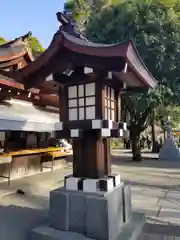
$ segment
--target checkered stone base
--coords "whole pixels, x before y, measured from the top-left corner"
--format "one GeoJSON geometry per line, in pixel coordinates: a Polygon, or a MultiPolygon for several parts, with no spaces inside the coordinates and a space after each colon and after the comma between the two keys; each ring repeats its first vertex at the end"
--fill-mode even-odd
{"type": "MultiPolygon", "coordinates": [[[[102,128],[104,129],[100,129],[94,130],[94,131],[98,132],[99,136],[103,138],[109,137],[116,138],[124,137],[124,133],[126,133],[121,129],[114,129],[102,128]]],[[[57,131],[56,133],[56,137],[59,138],[80,138],[82,136],[83,130],[79,129],[70,129],[68,130],[57,131]]]]}
{"type": "Polygon", "coordinates": [[[91,130],[110,129],[121,129],[125,131],[127,130],[127,125],[125,122],[121,123],[116,122],[111,120],[93,119],[95,120],[81,120],[77,121],[59,122],[55,123],[54,128],[55,131],[59,131],[73,129],[91,130]]]}
{"type": "Polygon", "coordinates": [[[90,179],[78,178],[74,177],[71,175],[65,176],[65,189],[70,190],[74,190],[86,192],[97,192],[101,191],[106,192],[110,191],[116,187],[117,186],[121,184],[120,174],[112,174],[106,178],[100,179],[90,179]]]}
{"type": "Polygon", "coordinates": [[[99,131],[100,137],[108,137],[117,138],[122,137],[124,136],[124,132],[123,129],[109,129],[103,128],[105,129],[102,129],[99,131]]]}
{"type": "Polygon", "coordinates": [[[73,121],[65,123],[60,122],[55,124],[55,127],[56,137],[67,138],[77,138],[81,137],[83,131],[87,131],[92,130],[96,131],[99,133],[100,137],[108,137],[117,138],[124,137],[125,133],[127,130],[127,124],[125,123],[119,123],[109,120],[102,120],[94,119],[96,120],[77,121],[73,121]]]}

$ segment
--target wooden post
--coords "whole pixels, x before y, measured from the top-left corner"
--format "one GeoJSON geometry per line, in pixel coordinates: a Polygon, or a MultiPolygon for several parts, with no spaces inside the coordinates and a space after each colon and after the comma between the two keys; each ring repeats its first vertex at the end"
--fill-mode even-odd
{"type": "Polygon", "coordinates": [[[121,98],[120,91],[115,91],[116,106],[116,121],[119,122],[121,121],[121,98]]]}
{"type": "Polygon", "coordinates": [[[98,133],[94,131],[84,131],[83,136],[77,140],[73,140],[73,175],[74,177],[89,178],[102,178],[110,174],[110,169],[111,171],[110,165],[111,165],[110,161],[109,146],[109,141],[110,140],[106,139],[99,138],[98,133]]]}
{"type": "Polygon", "coordinates": [[[67,120],[68,122],[68,113],[67,108],[68,110],[68,105],[67,100],[68,102],[67,94],[67,90],[65,86],[61,85],[59,87],[59,101],[60,117],[60,121],[66,122],[67,120]]]}
{"type": "Polygon", "coordinates": [[[111,159],[110,144],[110,138],[104,138],[103,140],[104,144],[104,148],[105,160],[105,171],[106,175],[109,175],[111,172],[111,159]]]}

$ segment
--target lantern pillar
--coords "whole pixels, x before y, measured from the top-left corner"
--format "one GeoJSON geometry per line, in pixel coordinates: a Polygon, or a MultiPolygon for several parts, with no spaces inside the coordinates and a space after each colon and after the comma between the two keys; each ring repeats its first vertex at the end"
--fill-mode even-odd
{"type": "Polygon", "coordinates": [[[112,174],[111,169],[110,138],[123,137],[126,130],[126,124],[121,122],[120,115],[121,104],[120,103],[120,91],[117,91],[117,85],[113,83],[112,74],[103,75],[99,74],[87,75],[77,72],[63,82],[62,76],[54,80],[58,82],[62,81],[63,83],[60,87],[60,122],[55,125],[56,138],[71,138],[73,143],[73,172],[64,178],[64,187],[50,192],[50,213],[49,211],[50,221],[49,236],[54,237],[53,233],[58,239],[71,237],[72,239],[93,240],[117,240],[121,239],[126,240],[133,236],[136,239],[143,227],[144,220],[141,214],[136,214],[132,216],[131,203],[131,190],[129,185],[124,185],[119,174],[112,174]],[[56,229],[54,233],[52,229],[56,229]]]}

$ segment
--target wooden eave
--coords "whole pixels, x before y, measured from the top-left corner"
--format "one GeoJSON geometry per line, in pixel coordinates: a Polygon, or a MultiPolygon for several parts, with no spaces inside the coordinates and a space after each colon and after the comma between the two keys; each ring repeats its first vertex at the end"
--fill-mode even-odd
{"type": "Polygon", "coordinates": [[[37,87],[40,89],[40,93],[50,94],[54,94],[54,95],[58,94],[59,90],[59,84],[57,82],[53,81],[51,81],[45,82],[47,81],[44,82],[40,85],[37,87]]]}
{"type": "MultiPolygon", "coordinates": [[[[28,48],[28,47],[21,45],[23,46],[21,51],[17,52],[14,52],[9,49],[8,49],[9,51],[10,52],[5,55],[0,53],[0,66],[1,64],[1,63],[10,61],[18,59],[22,57],[29,63],[29,62],[34,61],[34,58],[31,52],[28,48]]],[[[1,50],[1,45],[0,47],[0,52],[1,50]]],[[[7,49],[6,50],[7,52],[7,49]]]]}
{"type": "MultiPolygon", "coordinates": [[[[12,89],[14,88],[19,90],[26,91],[26,90],[23,84],[15,81],[14,80],[7,77],[5,77],[1,75],[0,76],[0,83],[1,87],[7,88],[7,87],[12,89]]],[[[34,93],[38,94],[40,90],[35,88],[32,88],[28,90],[31,91],[33,93],[34,93]]]]}
{"type": "Polygon", "coordinates": [[[59,99],[58,94],[53,91],[54,90],[43,89],[43,86],[38,88],[32,88],[28,90],[33,94],[31,98],[28,98],[28,94],[26,89],[25,89],[23,84],[15,82],[15,81],[8,79],[2,79],[0,75],[0,86],[1,90],[0,99],[1,100],[11,97],[21,100],[31,102],[36,105],[41,106],[45,106],[50,105],[48,106],[58,107],[59,105],[59,99]],[[11,90],[10,94],[6,91],[11,90]],[[17,92],[20,92],[20,95],[17,95],[17,92]]]}
{"type": "MultiPolygon", "coordinates": [[[[45,81],[45,79],[48,75],[57,71],[62,72],[68,68],[72,68],[78,64],[78,59],[82,60],[84,56],[86,60],[85,62],[87,67],[94,67],[93,62],[93,58],[100,63],[103,58],[106,63],[110,62],[109,63],[104,70],[108,71],[121,72],[122,70],[122,65],[128,64],[133,70],[138,77],[138,81],[142,82],[142,83],[145,88],[154,87],[156,84],[156,82],[143,63],[138,54],[132,41],[130,40],[123,43],[112,45],[106,45],[87,42],[78,38],[72,36],[62,31],[58,31],[55,35],[48,49],[43,53],[37,59],[18,71],[5,72],[4,75],[10,76],[18,81],[22,82],[28,86],[35,86],[40,81],[45,81]],[[116,64],[111,65],[113,58],[116,64]],[[77,57],[73,59],[72,56],[76,54],[77,57]]],[[[139,85],[134,80],[134,87],[139,85]]],[[[0,74],[3,74],[1,70],[0,74]]]]}
{"type": "Polygon", "coordinates": [[[21,57],[16,59],[10,60],[11,61],[0,62],[0,69],[7,69],[12,66],[15,65],[20,64],[18,63],[23,62],[24,58],[25,57],[21,57]]]}
{"type": "MultiPolygon", "coordinates": [[[[50,82],[46,82],[36,87],[38,88],[31,88],[28,90],[35,94],[44,94],[57,95],[58,93],[58,83],[56,82],[52,81],[49,83],[50,82]]],[[[9,88],[13,89],[14,88],[22,91],[26,91],[26,87],[25,89],[24,84],[17,82],[12,79],[5,77],[1,75],[0,76],[0,86],[4,88],[9,88]]]]}
{"type": "Polygon", "coordinates": [[[13,53],[13,52],[4,56],[2,55],[0,55],[0,62],[3,62],[12,60],[17,59],[25,55],[27,52],[28,51],[24,50],[23,51],[15,53],[13,53]]]}

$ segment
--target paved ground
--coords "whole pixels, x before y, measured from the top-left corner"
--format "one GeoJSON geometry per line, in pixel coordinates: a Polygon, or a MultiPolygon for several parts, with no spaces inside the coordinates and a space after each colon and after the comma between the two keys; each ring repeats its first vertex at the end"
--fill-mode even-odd
{"type": "MultiPolygon", "coordinates": [[[[132,156],[131,150],[123,149],[112,149],[112,153],[119,156],[123,158],[125,157],[126,158],[131,158],[132,156]]],[[[151,153],[151,151],[147,149],[143,149],[145,150],[141,150],[142,157],[147,160],[154,159],[158,159],[158,154],[156,153],[151,153]]]]}
{"type": "MultiPolygon", "coordinates": [[[[150,160],[139,163],[133,163],[124,158],[120,159],[116,157],[113,161],[117,164],[113,166],[113,172],[120,172],[122,180],[132,185],[132,197],[133,209],[136,211],[145,213],[147,217],[147,223],[144,229],[145,235],[141,236],[141,240],[152,239],[152,240],[161,239],[179,239],[169,236],[172,235],[180,236],[180,163],[169,162],[161,162],[154,160],[150,161],[150,160]],[[169,235],[168,238],[162,238],[162,234],[169,235]],[[147,234],[152,233],[151,237],[147,234]]],[[[62,185],[63,183],[63,176],[71,172],[71,165],[69,168],[58,170],[52,173],[52,172],[45,173],[13,181],[10,187],[7,187],[5,182],[0,184],[0,194],[3,194],[0,198],[0,228],[1,240],[25,240],[27,232],[35,226],[43,221],[47,221],[49,191],[62,185]],[[25,195],[18,195],[14,193],[19,188],[25,191],[25,195]]]]}

